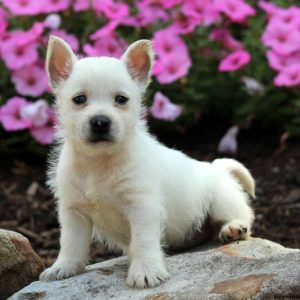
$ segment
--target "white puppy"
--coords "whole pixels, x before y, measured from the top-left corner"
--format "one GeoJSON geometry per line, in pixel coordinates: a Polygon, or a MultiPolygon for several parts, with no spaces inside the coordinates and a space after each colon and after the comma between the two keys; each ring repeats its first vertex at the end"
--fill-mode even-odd
{"type": "Polygon", "coordinates": [[[131,287],[153,287],[168,278],[162,246],[181,247],[199,232],[207,218],[220,226],[219,236],[221,240],[228,241],[245,238],[250,235],[250,230],[254,217],[253,212],[248,203],[248,194],[254,196],[254,182],[250,174],[244,166],[231,159],[219,159],[212,163],[200,162],[190,158],[178,151],[165,147],[149,134],[146,126],[141,118],[143,93],[149,83],[153,57],[150,41],[140,40],[131,45],[120,60],[111,57],[85,58],[78,60],[68,45],[60,38],[50,37],[47,55],[47,68],[51,85],[56,96],[60,124],[59,133],[61,141],[58,158],[50,173],[50,182],[58,201],[58,210],[61,227],[61,249],[57,260],[54,265],[41,274],[40,280],[55,280],[70,277],[83,271],[87,263],[92,235],[111,246],[123,249],[128,256],[130,264],[126,283],[131,287]]]}

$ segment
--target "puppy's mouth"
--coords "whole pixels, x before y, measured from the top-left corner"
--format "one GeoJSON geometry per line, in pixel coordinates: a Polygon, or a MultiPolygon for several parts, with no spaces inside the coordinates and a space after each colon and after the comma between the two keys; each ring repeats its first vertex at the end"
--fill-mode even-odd
{"type": "Polygon", "coordinates": [[[113,137],[108,134],[100,135],[95,134],[91,135],[88,139],[88,142],[92,144],[102,143],[109,142],[109,143],[113,142],[113,137]]]}

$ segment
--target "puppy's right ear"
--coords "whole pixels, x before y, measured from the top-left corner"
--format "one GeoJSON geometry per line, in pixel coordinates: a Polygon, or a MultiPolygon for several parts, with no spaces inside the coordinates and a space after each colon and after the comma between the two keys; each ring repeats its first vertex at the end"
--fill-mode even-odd
{"type": "Polygon", "coordinates": [[[51,86],[54,89],[58,87],[60,83],[68,79],[72,71],[74,64],[77,59],[75,55],[70,47],[65,41],[60,38],[54,36],[50,36],[48,44],[46,62],[46,67],[48,74],[51,86]]]}

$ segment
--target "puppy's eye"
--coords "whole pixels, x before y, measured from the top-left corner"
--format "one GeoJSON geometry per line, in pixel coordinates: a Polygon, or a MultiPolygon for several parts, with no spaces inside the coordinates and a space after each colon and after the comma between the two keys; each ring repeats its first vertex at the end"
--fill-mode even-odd
{"type": "Polygon", "coordinates": [[[115,98],[115,102],[120,105],[123,105],[127,103],[129,99],[126,97],[121,95],[117,95],[115,98]]]}
{"type": "Polygon", "coordinates": [[[72,98],[72,100],[76,105],[80,105],[85,103],[87,102],[87,98],[86,96],[82,94],[83,95],[78,95],[72,98]]]}

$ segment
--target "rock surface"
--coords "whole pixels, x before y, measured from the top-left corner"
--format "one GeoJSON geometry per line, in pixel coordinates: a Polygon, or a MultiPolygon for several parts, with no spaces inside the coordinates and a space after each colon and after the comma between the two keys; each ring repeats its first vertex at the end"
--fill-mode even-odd
{"type": "Polygon", "coordinates": [[[27,238],[20,234],[12,231],[4,230],[0,229],[0,300],[5,299],[28,284],[37,279],[39,274],[44,268],[42,261],[32,248],[30,243],[27,238]]]}
{"type": "Polygon", "coordinates": [[[257,238],[253,238],[247,241],[241,241],[222,246],[205,245],[192,252],[171,256],[166,259],[171,278],[166,282],[156,288],[140,290],[128,288],[125,283],[128,262],[125,256],[89,266],[84,274],[64,280],[53,282],[34,282],[8,299],[14,300],[19,299],[86,299],[97,299],[101,300],[112,299],[142,299],[146,300],[193,299],[276,299],[275,295],[300,297],[300,251],[286,248],[270,241],[257,238]]]}

